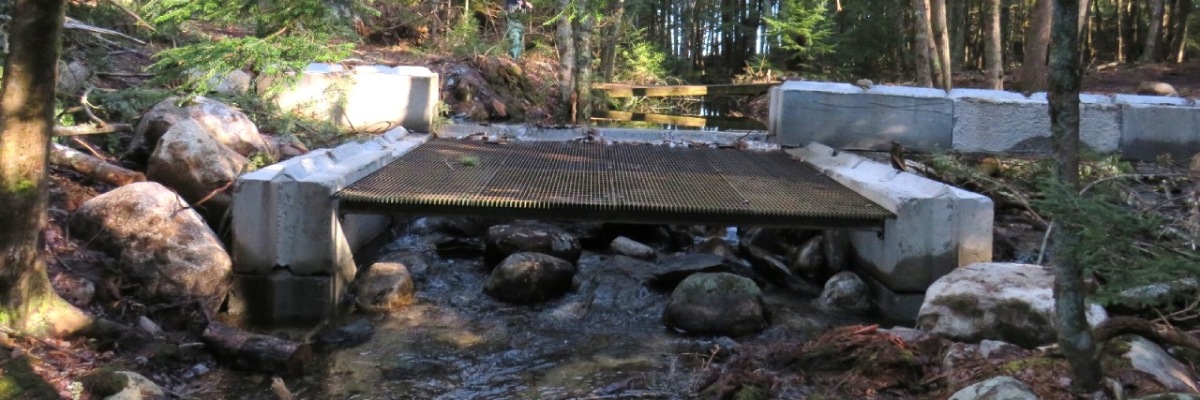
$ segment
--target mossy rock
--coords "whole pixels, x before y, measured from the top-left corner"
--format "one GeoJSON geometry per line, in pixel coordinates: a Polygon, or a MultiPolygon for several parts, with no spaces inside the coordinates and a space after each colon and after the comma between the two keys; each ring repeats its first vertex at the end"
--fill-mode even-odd
{"type": "Polygon", "coordinates": [[[56,389],[34,372],[28,357],[22,356],[0,362],[0,385],[0,399],[36,399],[57,400],[59,396],[56,389]]]}
{"type": "Polygon", "coordinates": [[[84,375],[80,380],[84,385],[85,389],[95,397],[100,398],[106,397],[122,391],[129,385],[129,378],[125,375],[117,373],[115,368],[104,367],[84,375]]]}

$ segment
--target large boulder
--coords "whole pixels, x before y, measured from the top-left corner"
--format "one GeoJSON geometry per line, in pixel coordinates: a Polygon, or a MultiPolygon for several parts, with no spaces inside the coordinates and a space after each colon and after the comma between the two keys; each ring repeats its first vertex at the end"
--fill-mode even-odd
{"type": "Polygon", "coordinates": [[[361,273],[356,276],[352,291],[354,295],[355,303],[361,310],[373,312],[387,312],[411,304],[415,301],[415,286],[406,262],[410,258],[402,255],[394,256],[388,255],[370,265],[366,271],[361,273]]]}
{"type": "MultiPolygon", "coordinates": [[[[977,263],[956,269],[936,281],[928,288],[917,318],[917,327],[957,341],[976,342],[985,339],[999,340],[1029,348],[1052,343],[1057,337],[1055,327],[1055,307],[1053,298],[1054,274],[1047,267],[1012,263],[977,263]]],[[[1087,306],[1087,319],[1093,326],[1108,317],[1103,308],[1094,303],[1087,306]]]]}
{"type": "Polygon", "coordinates": [[[1150,375],[1159,383],[1173,392],[1200,394],[1200,387],[1186,366],[1172,357],[1158,345],[1144,338],[1135,336],[1127,342],[1129,349],[1122,356],[1130,362],[1133,369],[1150,375]]]}
{"type": "Polygon", "coordinates": [[[578,260],[582,250],[578,238],[561,228],[553,225],[533,222],[519,222],[508,224],[496,225],[489,228],[485,238],[485,263],[491,267],[512,254],[523,252],[533,252],[547,254],[574,263],[578,260]]]}
{"type": "Polygon", "coordinates": [[[767,325],[766,312],[760,288],[750,279],[729,273],[698,273],[690,276],[680,283],[673,292],[663,314],[663,323],[669,328],[688,333],[734,336],[740,336],[759,332],[767,325]]]}
{"type": "MultiPolygon", "coordinates": [[[[135,372],[127,371],[119,371],[110,373],[105,377],[111,384],[101,386],[109,390],[118,389],[116,393],[108,394],[102,399],[107,400],[144,400],[165,398],[166,395],[159,385],[142,375],[135,372]]],[[[107,394],[105,393],[92,393],[95,394],[107,394]]]]}
{"type": "Polygon", "coordinates": [[[124,284],[134,288],[137,295],[145,300],[167,303],[178,303],[191,299],[197,300],[210,311],[215,311],[229,291],[231,272],[231,260],[218,238],[186,201],[169,189],[157,183],[143,182],[124,186],[86,201],[75,213],[71,223],[72,233],[116,258],[124,284]]]}
{"type": "Polygon", "coordinates": [[[1038,396],[1025,384],[1013,378],[1006,376],[999,376],[966,387],[954,393],[949,400],[1039,400],[1038,396]]]}
{"type": "Polygon", "coordinates": [[[217,220],[229,207],[232,198],[228,191],[221,191],[240,174],[247,171],[250,160],[216,140],[199,122],[193,119],[183,119],[173,124],[161,137],[148,162],[147,178],[165,185],[173,189],[189,202],[198,203],[205,198],[203,205],[197,205],[206,211],[206,215],[210,221],[217,220]]]}
{"type": "Polygon", "coordinates": [[[180,97],[171,97],[160,102],[144,115],[135,129],[130,151],[127,157],[132,161],[141,163],[157,144],[160,138],[177,123],[190,119],[195,120],[206,133],[219,143],[246,157],[250,157],[258,153],[271,154],[271,149],[261,135],[255,124],[240,110],[213,99],[200,96],[185,102],[180,97]]]}
{"type": "Polygon", "coordinates": [[[511,255],[504,259],[492,272],[484,287],[484,292],[492,297],[505,302],[524,304],[543,301],[561,296],[571,289],[576,267],[573,263],[547,254],[524,252],[511,255]]]}

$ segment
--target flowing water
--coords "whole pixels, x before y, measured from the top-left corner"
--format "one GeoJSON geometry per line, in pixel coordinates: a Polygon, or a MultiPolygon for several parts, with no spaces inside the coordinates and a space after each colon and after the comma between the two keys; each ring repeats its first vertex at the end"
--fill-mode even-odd
{"type": "Polygon", "coordinates": [[[355,315],[349,318],[368,318],[375,327],[375,334],[364,344],[327,353],[308,376],[288,381],[300,398],[341,399],[569,399],[690,398],[706,366],[718,352],[726,352],[740,342],[808,338],[831,327],[864,322],[853,317],[828,314],[809,306],[809,300],[793,293],[767,290],[764,296],[773,321],[766,331],[750,337],[737,338],[688,336],[669,331],[660,321],[669,294],[651,290],[629,272],[646,265],[642,260],[585,251],[579,262],[574,289],[561,298],[534,305],[511,305],[494,300],[481,292],[488,275],[479,258],[439,258],[422,236],[407,235],[386,247],[384,251],[417,251],[427,255],[427,267],[411,269],[418,296],[415,304],[389,314],[355,315]]]}

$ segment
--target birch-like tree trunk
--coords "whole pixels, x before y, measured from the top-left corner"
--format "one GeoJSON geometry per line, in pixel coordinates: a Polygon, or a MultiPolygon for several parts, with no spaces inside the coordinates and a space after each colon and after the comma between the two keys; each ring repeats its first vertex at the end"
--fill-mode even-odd
{"type": "Polygon", "coordinates": [[[946,0],[931,0],[931,8],[934,33],[934,37],[936,45],[941,79],[940,86],[947,91],[951,90],[953,86],[953,71],[951,57],[949,30],[947,19],[947,11],[946,0]]]}
{"type": "Polygon", "coordinates": [[[912,0],[912,4],[914,15],[914,37],[913,39],[915,77],[916,85],[924,87],[932,87],[930,43],[930,34],[932,30],[930,25],[928,5],[927,0],[912,0]]]}
{"type": "Polygon", "coordinates": [[[574,37],[571,20],[574,14],[572,7],[572,0],[558,0],[559,10],[559,15],[557,20],[556,45],[559,55],[559,81],[560,99],[563,106],[564,120],[575,123],[575,86],[574,82],[575,74],[575,50],[574,37]]]}
{"type": "Polygon", "coordinates": [[[987,78],[989,89],[1003,90],[1003,68],[1000,12],[1001,0],[986,0],[985,6],[986,10],[985,17],[984,42],[984,54],[985,74],[987,78]]]}

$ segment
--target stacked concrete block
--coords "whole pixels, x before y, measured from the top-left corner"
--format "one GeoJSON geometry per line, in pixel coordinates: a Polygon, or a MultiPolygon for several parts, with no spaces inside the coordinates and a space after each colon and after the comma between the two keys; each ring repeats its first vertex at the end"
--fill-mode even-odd
{"type": "MultiPolygon", "coordinates": [[[[381,132],[398,125],[417,132],[431,132],[437,106],[439,86],[437,74],[423,67],[401,66],[396,67],[378,66],[357,66],[349,69],[337,64],[311,64],[301,73],[295,85],[286,85],[270,97],[281,110],[318,121],[330,122],[344,132],[381,132]]],[[[273,79],[264,79],[260,84],[260,92],[272,83],[273,79]]]]}
{"type": "Polygon", "coordinates": [[[883,312],[894,318],[907,319],[915,318],[926,288],[936,280],[957,267],[977,262],[992,261],[993,203],[988,197],[897,170],[888,165],[875,162],[819,144],[815,143],[788,152],[854,191],[896,214],[896,218],[886,220],[882,234],[874,232],[850,232],[851,252],[856,265],[868,275],[875,288],[874,295],[883,312]]]}
{"type": "Polygon", "coordinates": [[[871,149],[883,150],[889,148],[893,141],[908,147],[928,149],[946,149],[950,148],[953,123],[953,104],[942,91],[937,89],[885,86],[875,86],[865,90],[854,85],[823,82],[790,81],[772,89],[768,128],[782,146],[802,146],[812,142],[824,143],[838,148],[871,149]]]}
{"type": "Polygon", "coordinates": [[[1163,155],[1168,155],[1177,160],[1185,160],[1200,151],[1200,107],[1196,107],[1191,100],[1168,97],[1128,95],[1116,95],[1115,103],[1120,106],[1122,114],[1122,133],[1120,146],[1122,157],[1141,160],[1153,160],[1163,155]]]}
{"type": "Polygon", "coordinates": [[[332,198],[334,193],[377,170],[429,139],[428,135],[407,134],[403,128],[396,128],[371,141],[345,144],[333,149],[323,149],[240,176],[234,187],[233,204],[233,251],[237,302],[253,321],[305,321],[318,320],[335,312],[345,284],[353,280],[357,267],[354,262],[354,252],[385,230],[392,223],[388,217],[372,215],[350,215],[340,218],[332,198]],[[294,304],[317,304],[321,307],[298,307],[294,304]],[[295,287],[306,287],[310,290],[295,291],[295,287]]]}
{"type": "MultiPolygon", "coordinates": [[[[954,150],[964,152],[983,152],[1013,154],[1050,154],[1052,150],[1050,142],[1051,130],[1048,102],[1045,93],[1036,93],[1028,98],[1018,93],[993,90],[969,89],[955,89],[950,92],[950,96],[955,102],[954,150]]],[[[1120,110],[1108,96],[1084,94],[1080,97],[1081,105],[1081,122],[1080,133],[1081,143],[1091,150],[1100,153],[1117,152],[1120,139],[1120,110]]]]}

